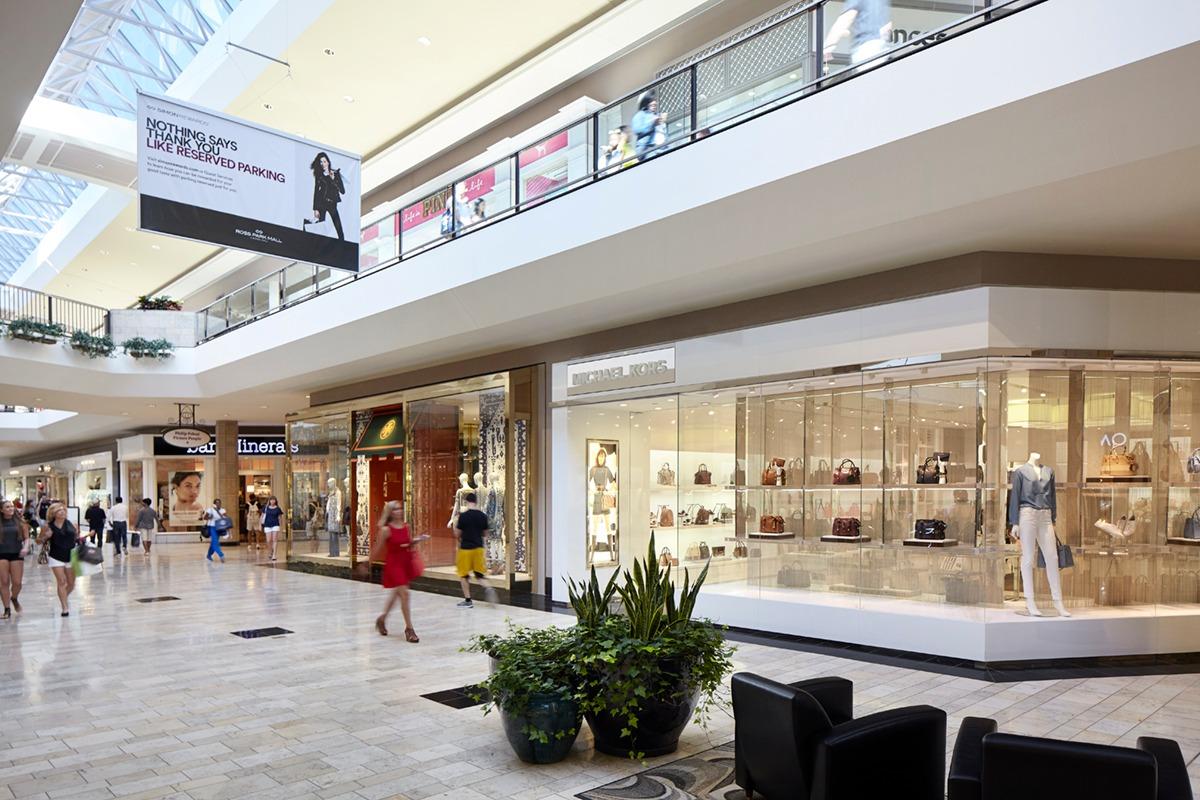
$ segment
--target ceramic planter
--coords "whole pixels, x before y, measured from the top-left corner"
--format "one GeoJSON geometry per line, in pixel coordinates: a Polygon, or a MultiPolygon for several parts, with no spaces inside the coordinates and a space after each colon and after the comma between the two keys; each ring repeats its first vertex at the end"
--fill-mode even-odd
{"type": "Polygon", "coordinates": [[[500,711],[505,734],[516,755],[524,762],[536,764],[548,764],[558,762],[567,756],[576,740],[582,720],[578,702],[573,699],[551,694],[532,694],[524,714],[509,714],[500,704],[500,711]],[[545,743],[531,740],[525,731],[526,726],[546,733],[550,740],[545,743]],[[575,731],[562,735],[560,739],[556,734],[563,731],[575,731]]]}

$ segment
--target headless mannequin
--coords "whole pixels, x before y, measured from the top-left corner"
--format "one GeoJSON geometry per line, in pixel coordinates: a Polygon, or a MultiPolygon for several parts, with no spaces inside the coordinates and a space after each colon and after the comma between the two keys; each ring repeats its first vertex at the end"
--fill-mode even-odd
{"type": "Polygon", "coordinates": [[[342,495],[335,478],[329,478],[327,482],[327,496],[325,510],[325,528],[328,533],[328,551],[330,556],[335,557],[340,556],[340,539],[342,512],[342,495]]]}
{"type": "MultiPolygon", "coordinates": [[[[1027,612],[1030,616],[1044,616],[1035,604],[1033,571],[1039,546],[1046,565],[1046,572],[1053,602],[1058,614],[1063,617],[1071,616],[1063,604],[1056,538],[1050,510],[1021,506],[1019,518],[1012,520],[1012,536],[1020,540],[1022,555],[1021,562],[1022,582],[1027,612]]],[[[1041,453],[1031,452],[1028,461],[1017,469],[1025,471],[1025,478],[1054,480],[1053,471],[1041,465],[1041,453]]]]}
{"type": "Polygon", "coordinates": [[[459,478],[460,486],[456,491],[451,517],[446,527],[453,529],[457,524],[459,515],[466,506],[465,495],[475,490],[469,484],[467,473],[460,473],[459,478]]]}

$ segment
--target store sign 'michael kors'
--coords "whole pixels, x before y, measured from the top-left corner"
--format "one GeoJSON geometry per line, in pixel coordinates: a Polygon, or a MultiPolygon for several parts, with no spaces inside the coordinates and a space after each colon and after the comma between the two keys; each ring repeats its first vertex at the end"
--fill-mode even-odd
{"type": "Polygon", "coordinates": [[[567,395],[573,395],[669,383],[675,381],[675,352],[673,347],[658,350],[602,359],[594,361],[568,365],[568,380],[567,395]]]}

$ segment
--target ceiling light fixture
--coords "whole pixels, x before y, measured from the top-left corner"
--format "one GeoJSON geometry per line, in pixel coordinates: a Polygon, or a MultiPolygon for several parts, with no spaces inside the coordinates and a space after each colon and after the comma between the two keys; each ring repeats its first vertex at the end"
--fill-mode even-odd
{"type": "Polygon", "coordinates": [[[272,110],[273,106],[269,103],[263,103],[263,108],[268,111],[272,110]]]}
{"type": "Polygon", "coordinates": [[[353,103],[355,98],[351,95],[345,95],[344,94],[343,99],[346,103],[353,103]]]}
{"type": "Polygon", "coordinates": [[[324,48],[323,53],[328,56],[333,56],[335,55],[335,51],[331,48],[324,48]]]}
{"type": "Polygon", "coordinates": [[[419,44],[426,47],[431,46],[432,42],[427,36],[422,35],[422,36],[417,37],[416,41],[419,44]]]}
{"type": "Polygon", "coordinates": [[[152,244],[150,249],[156,250],[156,251],[161,249],[161,246],[157,244],[152,244]]]}

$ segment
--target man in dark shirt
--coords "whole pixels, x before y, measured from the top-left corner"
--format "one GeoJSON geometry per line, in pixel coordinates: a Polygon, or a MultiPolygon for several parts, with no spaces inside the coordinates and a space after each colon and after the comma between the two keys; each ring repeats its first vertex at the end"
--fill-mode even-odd
{"type": "Polygon", "coordinates": [[[470,579],[472,572],[478,580],[485,577],[484,534],[489,528],[489,521],[486,515],[478,509],[476,493],[465,494],[466,509],[459,514],[455,528],[458,545],[456,564],[464,598],[458,605],[467,608],[473,607],[470,589],[470,579]]]}
{"type": "Polygon", "coordinates": [[[106,519],[106,513],[100,506],[100,500],[94,500],[85,513],[85,519],[89,526],[91,543],[103,545],[102,535],[104,530],[106,519]]]}

